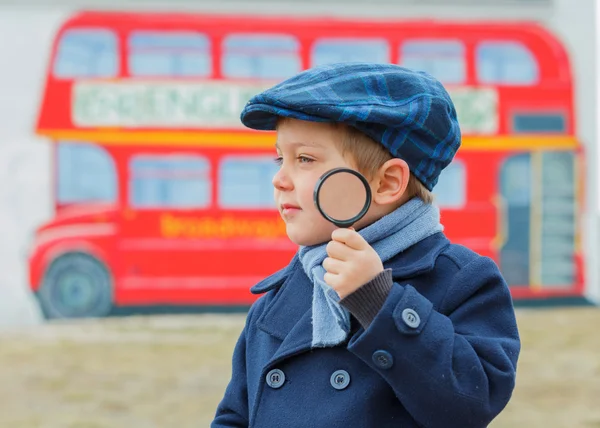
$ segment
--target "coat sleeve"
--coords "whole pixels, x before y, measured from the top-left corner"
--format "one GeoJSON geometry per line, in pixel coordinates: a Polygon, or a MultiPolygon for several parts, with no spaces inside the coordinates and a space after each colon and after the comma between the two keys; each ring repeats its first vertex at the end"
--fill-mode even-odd
{"type": "Polygon", "coordinates": [[[368,328],[354,336],[350,342],[348,349],[360,358],[387,381],[402,404],[417,422],[428,428],[484,428],[501,412],[508,402],[515,386],[516,368],[520,347],[520,343],[512,301],[508,288],[495,263],[489,258],[477,257],[463,267],[452,277],[446,295],[439,312],[433,309],[431,302],[409,285],[394,284],[382,308],[368,328]]]}
{"type": "Polygon", "coordinates": [[[248,393],[247,387],[246,366],[247,331],[256,304],[249,311],[244,329],[240,335],[235,347],[232,359],[232,373],[230,381],[227,387],[223,398],[217,408],[215,417],[210,428],[247,428],[249,424],[248,393]]]}

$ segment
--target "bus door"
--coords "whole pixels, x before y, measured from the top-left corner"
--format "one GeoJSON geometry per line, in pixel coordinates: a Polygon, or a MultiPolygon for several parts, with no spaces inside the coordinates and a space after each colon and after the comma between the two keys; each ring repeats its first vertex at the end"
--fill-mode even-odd
{"type": "Polygon", "coordinates": [[[499,206],[503,229],[503,240],[499,256],[501,269],[505,278],[510,286],[529,286],[535,289],[554,287],[573,287],[576,277],[575,244],[576,216],[576,174],[574,153],[570,151],[542,151],[515,154],[507,158],[502,165],[499,172],[500,198],[502,202],[499,206]]]}

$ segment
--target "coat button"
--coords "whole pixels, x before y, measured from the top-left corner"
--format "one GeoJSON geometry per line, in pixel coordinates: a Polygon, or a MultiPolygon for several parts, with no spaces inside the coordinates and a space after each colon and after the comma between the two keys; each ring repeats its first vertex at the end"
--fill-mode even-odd
{"type": "Polygon", "coordinates": [[[282,371],[278,369],[274,369],[274,370],[269,371],[266,377],[266,381],[268,385],[269,386],[274,389],[277,389],[281,387],[285,381],[285,375],[282,371]]]}
{"type": "Polygon", "coordinates": [[[390,369],[393,365],[393,357],[388,351],[379,350],[373,353],[372,359],[374,363],[378,368],[383,369],[390,369]]]}
{"type": "Polygon", "coordinates": [[[418,314],[415,310],[411,309],[404,309],[402,313],[402,318],[405,324],[409,327],[415,329],[419,327],[420,323],[420,318],[418,314]]]}
{"type": "Polygon", "coordinates": [[[342,370],[338,370],[333,373],[330,378],[330,382],[333,387],[337,390],[343,390],[349,385],[350,381],[350,376],[347,371],[342,370]]]}

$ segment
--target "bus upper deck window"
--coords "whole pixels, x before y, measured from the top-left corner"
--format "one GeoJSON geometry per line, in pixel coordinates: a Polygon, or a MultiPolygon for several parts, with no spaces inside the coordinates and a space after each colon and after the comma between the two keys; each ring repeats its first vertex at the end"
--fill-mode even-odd
{"type": "Polygon", "coordinates": [[[323,38],[316,41],[312,48],[312,66],[318,66],[331,63],[348,62],[361,62],[384,63],[389,62],[390,58],[389,46],[386,40],[380,39],[339,38],[338,38],[323,38]]]}
{"type": "Polygon", "coordinates": [[[204,77],[212,74],[212,64],[210,44],[209,38],[203,34],[191,32],[169,32],[147,31],[134,31],[128,39],[129,53],[129,73],[134,76],[177,76],[204,77]]]}
{"type": "Polygon", "coordinates": [[[566,126],[566,118],[564,114],[558,113],[518,113],[513,116],[513,132],[518,133],[564,133],[567,131],[566,126]]]}
{"type": "Polygon", "coordinates": [[[211,197],[210,162],[205,157],[198,155],[183,154],[161,155],[139,154],[133,157],[129,163],[129,196],[130,204],[136,208],[158,208],[191,209],[205,208],[210,205],[211,197]]]}
{"type": "Polygon", "coordinates": [[[479,44],[476,50],[476,62],[477,74],[479,82],[485,84],[520,85],[533,85],[539,80],[539,71],[536,59],[532,52],[522,43],[511,41],[487,41],[479,44]]]}
{"type": "Polygon", "coordinates": [[[403,43],[400,48],[400,65],[416,70],[427,72],[446,84],[460,84],[465,82],[466,75],[465,49],[463,43],[457,40],[449,40],[413,39],[403,43]]]}
{"type": "Polygon", "coordinates": [[[292,36],[279,34],[233,34],[226,37],[223,44],[222,71],[225,78],[284,79],[301,71],[301,62],[299,54],[300,43],[292,36]]]}
{"type": "Polygon", "coordinates": [[[230,155],[224,158],[220,164],[219,179],[219,204],[222,208],[233,209],[256,209],[275,208],[272,180],[279,168],[271,156],[230,155]]]}
{"type": "Polygon", "coordinates": [[[62,36],[58,44],[56,56],[53,66],[54,75],[59,78],[94,77],[114,77],[118,74],[119,66],[118,42],[115,34],[107,29],[68,29],[62,36]]]}

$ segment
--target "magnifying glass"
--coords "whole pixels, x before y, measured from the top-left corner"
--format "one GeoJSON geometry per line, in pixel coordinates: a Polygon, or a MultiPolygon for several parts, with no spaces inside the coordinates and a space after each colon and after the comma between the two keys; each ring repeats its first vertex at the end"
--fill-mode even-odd
{"type": "Polygon", "coordinates": [[[368,182],[366,178],[358,172],[348,168],[337,168],[328,171],[320,177],[315,187],[314,194],[314,202],[317,208],[324,218],[331,222],[338,227],[343,228],[351,227],[355,223],[359,221],[368,211],[371,203],[371,190],[368,182]]]}

